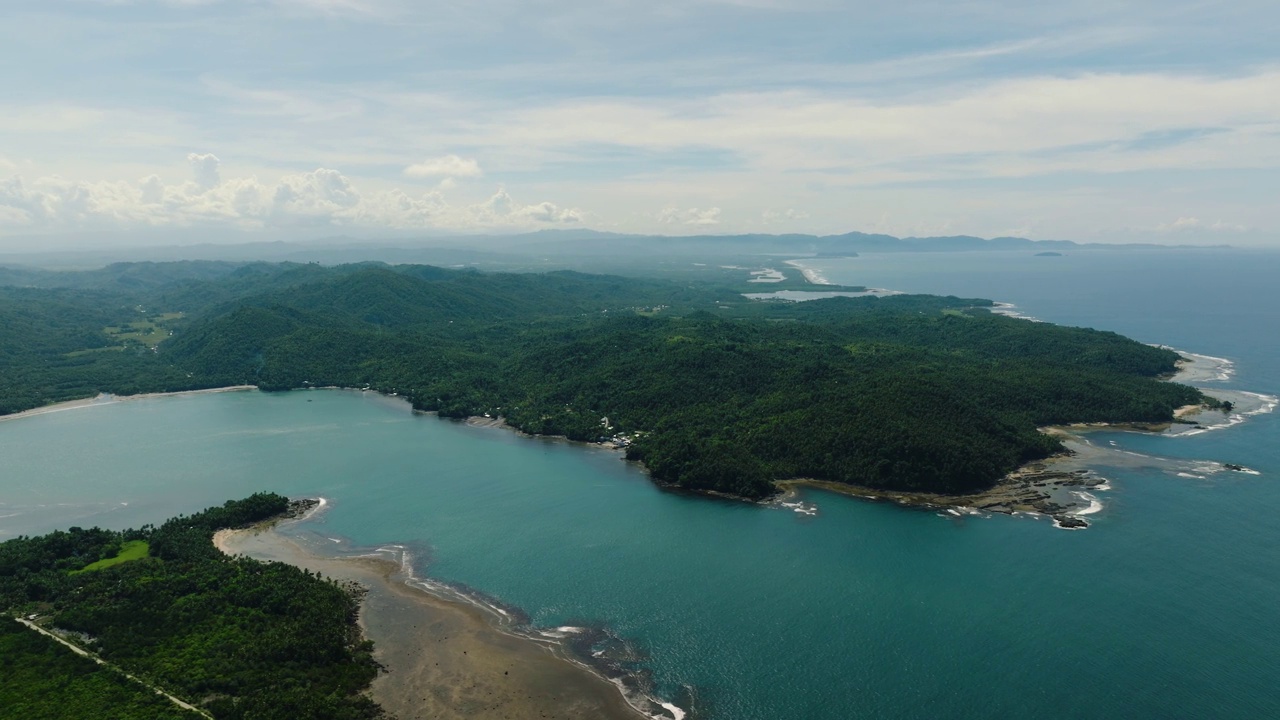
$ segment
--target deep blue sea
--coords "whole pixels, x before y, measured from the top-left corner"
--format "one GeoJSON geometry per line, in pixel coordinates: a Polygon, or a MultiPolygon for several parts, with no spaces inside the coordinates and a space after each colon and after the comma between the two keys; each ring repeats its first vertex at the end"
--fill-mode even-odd
{"type": "MultiPolygon", "coordinates": [[[[818,507],[817,515],[661,492],[613,452],[415,415],[395,400],[349,391],[249,392],[129,401],[0,422],[0,539],[72,525],[122,527],[160,520],[261,489],[328,498],[333,506],[301,530],[366,546],[407,543],[422,574],[475,589],[525,611],[537,626],[602,626],[636,648],[660,695],[714,720],[805,718],[1280,718],[1280,416],[1265,413],[1234,427],[1183,438],[1106,432],[1093,440],[1147,455],[1238,463],[1261,472],[1181,477],[1157,465],[1105,470],[1112,487],[1088,531],[1066,532],[1043,520],[1007,516],[954,518],[812,491],[803,498],[818,507]]],[[[1220,387],[1280,395],[1280,252],[1176,250],[1072,252],[1063,257],[1035,257],[1031,253],[903,254],[806,261],[833,282],[1000,300],[1044,321],[1094,327],[1233,361],[1235,374],[1220,387]]]]}

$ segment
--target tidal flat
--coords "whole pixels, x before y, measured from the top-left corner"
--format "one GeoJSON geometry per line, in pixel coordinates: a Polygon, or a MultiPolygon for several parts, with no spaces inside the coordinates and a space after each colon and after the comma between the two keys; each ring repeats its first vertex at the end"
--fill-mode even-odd
{"type": "Polygon", "coordinates": [[[554,717],[575,720],[634,720],[647,717],[628,704],[617,686],[556,652],[556,648],[504,631],[493,612],[461,600],[447,599],[409,584],[412,580],[404,564],[387,553],[328,555],[306,547],[303,540],[281,533],[276,522],[252,528],[220,531],[213,541],[223,552],[263,561],[288,563],[339,581],[356,583],[364,589],[359,621],[366,638],[375,642],[375,658],[385,669],[372,684],[371,697],[398,718],[487,719],[554,717]]]}

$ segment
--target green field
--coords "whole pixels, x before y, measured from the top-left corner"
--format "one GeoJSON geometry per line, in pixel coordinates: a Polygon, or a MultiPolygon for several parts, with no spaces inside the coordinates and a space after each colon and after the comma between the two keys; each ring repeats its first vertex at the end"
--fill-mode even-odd
{"type": "Polygon", "coordinates": [[[168,323],[181,318],[183,313],[166,313],[154,317],[142,319],[120,326],[109,326],[103,329],[107,335],[119,340],[126,346],[132,344],[142,345],[148,348],[154,348],[161,342],[169,337],[171,332],[168,328],[168,323]]]}
{"type": "Polygon", "coordinates": [[[150,549],[147,541],[135,540],[122,542],[120,552],[114,557],[103,559],[88,565],[78,571],[73,571],[72,574],[91,571],[100,570],[133,560],[140,559],[148,556],[150,549]]]}

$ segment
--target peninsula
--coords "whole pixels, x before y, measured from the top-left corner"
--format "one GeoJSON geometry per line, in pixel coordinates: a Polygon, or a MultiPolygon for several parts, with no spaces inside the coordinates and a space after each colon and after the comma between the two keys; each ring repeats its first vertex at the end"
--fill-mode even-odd
{"type": "Polygon", "coordinates": [[[1037,431],[1048,424],[1170,422],[1177,407],[1218,404],[1194,388],[1161,380],[1175,371],[1180,355],[1108,332],[1021,321],[993,314],[991,300],[917,295],[838,297],[801,303],[748,300],[740,283],[696,283],[575,273],[492,274],[427,266],[252,264],[183,262],[67,273],[63,287],[0,288],[0,348],[8,371],[0,388],[0,412],[10,413],[105,392],[127,394],[248,385],[271,391],[330,386],[365,388],[404,397],[417,409],[455,418],[499,418],[524,433],[615,444],[665,486],[757,500],[777,494],[776,481],[798,478],[899,492],[963,495],[986,489],[1013,471],[1062,451],[1060,439],[1037,431]]]}
{"type": "Polygon", "coordinates": [[[400,566],[377,558],[326,558],[310,554],[272,531],[274,523],[303,515],[317,503],[262,493],[151,527],[122,531],[77,528],[0,544],[0,705],[22,717],[183,719],[284,717],[347,720],[489,718],[554,716],[574,720],[637,720],[646,717],[631,707],[615,685],[535,643],[503,631],[474,606],[435,597],[392,579],[400,566]]]}

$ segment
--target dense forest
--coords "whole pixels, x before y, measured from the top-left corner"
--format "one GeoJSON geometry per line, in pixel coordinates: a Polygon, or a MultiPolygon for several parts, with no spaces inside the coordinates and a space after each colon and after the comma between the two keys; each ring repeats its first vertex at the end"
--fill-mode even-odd
{"type": "Polygon", "coordinates": [[[29,287],[0,287],[0,413],[103,392],[124,394],[250,383],[270,392],[324,386],[364,387],[405,396],[416,408],[452,418],[489,414],[525,432],[623,444],[628,458],[643,461],[655,480],[672,486],[758,498],[772,494],[774,479],[808,477],[880,488],[942,492],[981,490],[1017,466],[1060,450],[1058,442],[1036,428],[1057,422],[1166,422],[1178,406],[1209,401],[1195,389],[1158,380],[1174,370],[1178,355],[1106,332],[1022,321],[992,314],[988,300],[930,296],[842,297],[798,303],[748,300],[728,285],[557,272],[538,274],[491,274],[426,266],[187,263],[120,265],[82,273],[13,273],[29,287]]]}
{"type": "MultiPolygon", "coordinates": [[[[356,622],[358,600],[348,589],[292,566],[224,556],[211,542],[216,529],[245,525],[281,514],[289,507],[287,499],[273,494],[259,494],[153,527],[122,531],[77,528],[0,543],[0,611],[36,614],[41,625],[76,634],[80,644],[114,666],[186,700],[216,718],[246,720],[296,719],[369,720],[385,716],[363,693],[378,671],[369,642],[361,640],[356,622]],[[147,556],[94,570],[93,563],[116,556],[127,541],[146,542],[147,556]]],[[[111,668],[101,667],[6,617],[0,623],[0,716],[18,718],[197,718],[111,668]]]]}

